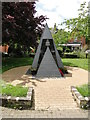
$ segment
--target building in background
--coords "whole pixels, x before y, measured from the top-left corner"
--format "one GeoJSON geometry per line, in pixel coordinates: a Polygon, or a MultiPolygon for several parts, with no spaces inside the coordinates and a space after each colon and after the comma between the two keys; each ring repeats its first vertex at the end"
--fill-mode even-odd
{"type": "Polygon", "coordinates": [[[69,47],[71,50],[72,51],[76,49],[82,49],[86,44],[86,42],[85,37],[81,37],[81,39],[76,39],[78,38],[73,39],[73,38],[69,40],[68,41],[66,44],[59,44],[59,46],[62,46],[69,47]]]}

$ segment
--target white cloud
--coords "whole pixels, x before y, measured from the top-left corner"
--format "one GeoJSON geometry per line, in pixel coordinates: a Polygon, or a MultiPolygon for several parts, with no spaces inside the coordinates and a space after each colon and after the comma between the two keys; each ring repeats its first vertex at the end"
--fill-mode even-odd
{"type": "MultiPolygon", "coordinates": [[[[49,27],[53,27],[54,25],[54,23],[60,24],[65,18],[67,19],[75,17],[79,16],[78,15],[78,11],[76,11],[80,8],[80,4],[84,2],[84,0],[39,0],[39,2],[37,2],[36,7],[36,8],[38,15],[45,15],[50,19],[48,20],[47,21],[47,22],[49,26],[49,27]]],[[[88,5],[89,0],[85,0],[87,3],[88,5]]]]}
{"type": "Polygon", "coordinates": [[[48,23],[48,24],[50,28],[53,24],[54,26],[54,23],[60,23],[61,20],[62,22],[62,18],[58,16],[60,15],[56,14],[56,12],[47,11],[43,11],[43,10],[39,8],[37,9],[38,13],[37,11],[38,15],[46,15],[48,17],[46,18],[50,18],[45,21],[48,23]]]}

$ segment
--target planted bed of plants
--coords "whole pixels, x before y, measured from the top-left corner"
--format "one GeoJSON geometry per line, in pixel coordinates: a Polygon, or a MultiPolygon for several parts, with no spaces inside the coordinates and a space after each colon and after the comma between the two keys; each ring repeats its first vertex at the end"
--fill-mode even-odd
{"type": "Polygon", "coordinates": [[[20,86],[13,86],[9,84],[7,84],[4,82],[3,81],[0,85],[0,92],[1,96],[0,94],[0,100],[2,100],[2,105],[1,103],[2,106],[16,109],[31,109],[33,100],[33,88],[29,88],[20,86]]]}

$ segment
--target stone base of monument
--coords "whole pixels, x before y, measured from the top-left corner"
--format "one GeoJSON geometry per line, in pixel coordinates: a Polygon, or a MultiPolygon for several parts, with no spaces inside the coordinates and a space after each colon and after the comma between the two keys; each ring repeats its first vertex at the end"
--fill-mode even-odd
{"type": "Polygon", "coordinates": [[[68,72],[69,73],[64,74],[64,77],[72,77],[72,73],[68,72]]]}
{"type": "MultiPolygon", "coordinates": [[[[32,70],[32,68],[29,69],[26,73],[26,75],[32,75],[33,77],[36,77],[37,71],[35,69],[32,70]]],[[[64,73],[62,77],[72,77],[72,73],[70,71],[66,70],[64,71],[64,73]]],[[[66,68],[65,69],[66,69],[66,68]]],[[[43,78],[43,77],[42,78],[43,78]]]]}

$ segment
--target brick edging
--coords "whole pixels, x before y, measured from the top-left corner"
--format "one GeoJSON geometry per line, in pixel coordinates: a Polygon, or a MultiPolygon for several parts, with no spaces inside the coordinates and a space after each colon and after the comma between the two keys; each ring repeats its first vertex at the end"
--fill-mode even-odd
{"type": "Polygon", "coordinates": [[[16,108],[27,109],[31,108],[32,104],[33,90],[33,89],[31,86],[28,90],[27,95],[26,97],[16,97],[8,96],[4,96],[0,95],[0,101],[2,101],[2,106],[6,106],[6,108],[9,104],[9,107],[15,105],[16,105],[16,108]]]}
{"type": "Polygon", "coordinates": [[[76,87],[72,86],[71,87],[71,91],[73,96],[76,101],[78,106],[81,108],[90,108],[90,97],[83,97],[78,91],[76,87]]]}

